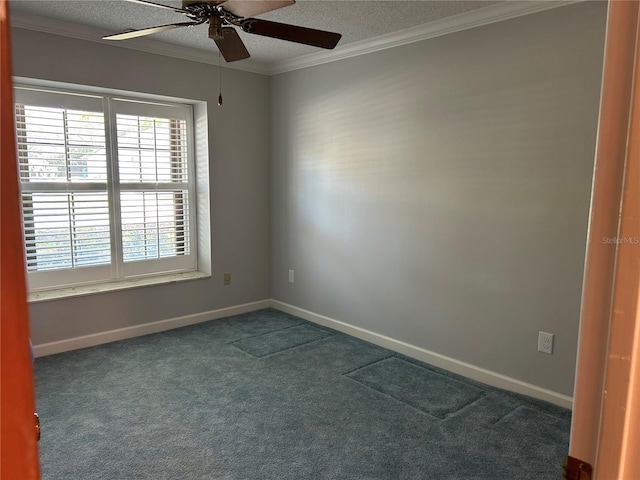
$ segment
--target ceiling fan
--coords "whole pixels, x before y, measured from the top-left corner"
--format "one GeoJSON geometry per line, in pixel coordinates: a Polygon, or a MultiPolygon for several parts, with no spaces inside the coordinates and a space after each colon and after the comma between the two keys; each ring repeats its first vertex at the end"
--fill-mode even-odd
{"type": "Polygon", "coordinates": [[[124,32],[103,37],[106,40],[124,40],[156,33],[176,28],[187,27],[209,23],[209,38],[214,40],[221,54],[228,63],[251,57],[235,28],[239,27],[244,32],[333,50],[341,38],[341,34],[304,27],[252,18],[252,16],[295,4],[295,0],[182,0],[182,8],[164,5],[145,0],[126,0],[130,2],[168,10],[185,15],[190,21],[164,25],[136,30],[128,30],[124,32]]]}

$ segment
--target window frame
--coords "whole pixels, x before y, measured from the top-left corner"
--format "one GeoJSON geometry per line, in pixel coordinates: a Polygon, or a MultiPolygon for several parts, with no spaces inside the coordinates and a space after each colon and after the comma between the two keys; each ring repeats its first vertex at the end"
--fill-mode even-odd
{"type": "MultiPolygon", "coordinates": [[[[110,264],[57,270],[27,272],[30,293],[89,285],[111,284],[156,276],[164,278],[173,274],[188,274],[199,271],[199,248],[201,226],[208,226],[208,220],[203,221],[198,213],[198,208],[203,205],[202,194],[196,190],[202,182],[199,178],[203,172],[208,175],[208,168],[202,166],[202,153],[195,152],[202,140],[195,135],[196,121],[206,120],[206,104],[187,100],[88,87],[59,85],[51,83],[21,82],[16,80],[14,87],[15,103],[69,109],[86,106],[99,100],[104,117],[105,153],[107,160],[106,193],[108,197],[111,252],[110,264]],[[118,135],[116,117],[117,113],[181,120],[185,120],[186,126],[185,144],[186,152],[187,182],[178,182],[186,185],[188,216],[188,254],[162,258],[124,261],[120,203],[121,193],[136,190],[148,192],[171,191],[171,187],[161,188],[162,182],[147,182],[135,187],[119,180],[118,161],[118,135]],[[53,101],[56,97],[65,99],[62,103],[53,101]],[[155,183],[155,189],[143,189],[151,184],[155,183]],[[162,112],[171,113],[167,116],[157,115],[162,112]],[[197,154],[201,159],[196,162],[197,154]]],[[[98,182],[25,182],[20,181],[21,191],[39,192],[39,186],[63,192],[99,191],[98,182]]],[[[197,135],[207,135],[200,127],[197,135]]],[[[23,238],[25,235],[25,227],[23,222],[23,238]]],[[[203,270],[208,270],[205,264],[203,270]]]]}

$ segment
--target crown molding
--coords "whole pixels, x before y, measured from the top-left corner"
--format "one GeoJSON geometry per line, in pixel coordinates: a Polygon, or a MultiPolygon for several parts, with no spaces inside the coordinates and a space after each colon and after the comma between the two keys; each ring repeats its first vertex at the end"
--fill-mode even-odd
{"type": "Polygon", "coordinates": [[[373,38],[348,44],[330,51],[316,53],[269,64],[267,74],[274,75],[323,64],[399,46],[453,33],[547,10],[580,2],[586,0],[535,0],[531,1],[505,1],[501,3],[463,13],[425,24],[373,38]]]}
{"type": "MultiPolygon", "coordinates": [[[[101,29],[84,25],[27,14],[23,12],[16,11],[11,13],[10,22],[12,27],[35,31],[79,39],[116,47],[130,49],[218,66],[218,56],[213,52],[147,39],[137,38],[124,42],[115,42],[101,39],[101,37],[110,33],[101,29]]],[[[266,64],[248,59],[230,64],[223,63],[221,67],[251,72],[264,75],[269,74],[266,64]]]]}
{"type": "MultiPolygon", "coordinates": [[[[531,0],[527,1],[506,1],[400,31],[348,44],[330,51],[325,51],[269,64],[248,60],[220,65],[224,68],[235,69],[265,75],[275,75],[327,63],[416,42],[506,20],[580,2],[586,0],[531,0]]],[[[148,39],[137,38],[124,43],[102,40],[102,36],[111,33],[100,29],[75,23],[36,16],[17,11],[11,14],[11,23],[12,27],[53,34],[124,48],[162,55],[218,66],[218,57],[210,52],[148,39]]]]}

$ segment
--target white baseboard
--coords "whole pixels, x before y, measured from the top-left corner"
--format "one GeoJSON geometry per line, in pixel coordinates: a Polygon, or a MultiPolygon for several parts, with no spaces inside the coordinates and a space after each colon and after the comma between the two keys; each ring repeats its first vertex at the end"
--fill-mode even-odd
{"type": "Polygon", "coordinates": [[[483,383],[550,402],[566,408],[572,408],[573,401],[571,397],[457,360],[386,336],[279,301],[269,299],[220,309],[138,325],[42,344],[34,345],[35,357],[45,356],[164,331],[270,307],[336,330],[435,366],[483,383]]]}
{"type": "Polygon", "coordinates": [[[150,334],[230,316],[249,312],[270,307],[271,300],[263,300],[189,315],[138,325],[77,337],[42,344],[34,345],[34,355],[38,357],[89,347],[111,342],[150,334]]]}
{"type": "Polygon", "coordinates": [[[291,314],[304,319],[339,331],[443,369],[486,384],[546,401],[567,408],[571,409],[573,404],[573,398],[563,394],[546,389],[488,370],[391,338],[377,333],[336,320],[280,301],[272,300],[271,304],[272,308],[291,314]]]}

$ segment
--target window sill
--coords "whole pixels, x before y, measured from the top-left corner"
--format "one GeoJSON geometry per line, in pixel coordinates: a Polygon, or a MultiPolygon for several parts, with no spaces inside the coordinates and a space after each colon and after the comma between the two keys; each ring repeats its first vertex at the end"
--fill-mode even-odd
{"type": "Polygon", "coordinates": [[[199,271],[178,273],[156,276],[124,280],[113,282],[98,284],[69,287],[34,292],[28,293],[28,302],[32,303],[97,294],[107,292],[122,290],[140,287],[165,284],[210,277],[210,275],[199,271]]]}

